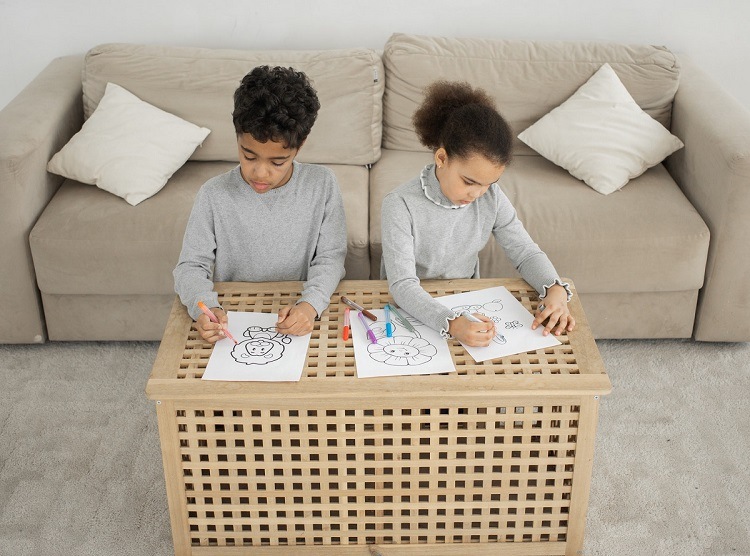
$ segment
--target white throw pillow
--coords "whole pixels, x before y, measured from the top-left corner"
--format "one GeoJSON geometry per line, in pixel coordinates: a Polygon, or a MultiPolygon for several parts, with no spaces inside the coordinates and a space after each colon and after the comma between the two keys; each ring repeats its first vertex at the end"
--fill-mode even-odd
{"type": "Polygon", "coordinates": [[[209,129],[195,125],[145,102],[116,84],[108,83],[104,95],[95,111],[82,127],[59,152],[54,155],[47,166],[48,171],[83,183],[95,185],[126,200],[130,205],[135,205],[157,193],[210,133],[209,129]]]}
{"type": "Polygon", "coordinates": [[[622,188],[631,179],[638,176],[683,146],[682,142],[637,105],[609,64],[605,64],[566,101],[519,134],[518,138],[550,161],[564,168],[598,192],[606,195],[622,188]]]}

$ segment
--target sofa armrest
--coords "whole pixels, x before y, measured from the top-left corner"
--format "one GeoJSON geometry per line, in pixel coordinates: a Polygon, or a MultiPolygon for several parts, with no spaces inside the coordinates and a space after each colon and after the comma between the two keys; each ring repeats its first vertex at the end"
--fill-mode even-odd
{"type": "Polygon", "coordinates": [[[6,317],[0,320],[0,343],[36,343],[45,341],[45,334],[42,305],[36,283],[29,245],[29,233],[41,213],[62,182],[63,178],[46,172],[47,161],[81,128],[83,121],[81,74],[84,56],[70,56],[55,59],[14,99],[0,113],[0,248],[4,263],[0,265],[0,304],[6,317]]]}
{"type": "Polygon", "coordinates": [[[750,329],[747,325],[747,316],[750,311],[748,240],[750,233],[750,112],[721,88],[704,72],[688,60],[681,60],[682,70],[680,84],[674,100],[671,131],[685,143],[685,147],[671,156],[666,163],[668,170],[706,223],[710,231],[710,243],[704,284],[700,293],[694,331],[694,339],[706,341],[750,341],[750,329]]]}

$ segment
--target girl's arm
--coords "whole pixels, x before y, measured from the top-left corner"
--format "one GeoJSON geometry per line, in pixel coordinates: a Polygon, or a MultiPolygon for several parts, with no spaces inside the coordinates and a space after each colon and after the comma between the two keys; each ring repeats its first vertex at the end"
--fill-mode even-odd
{"type": "Polygon", "coordinates": [[[572,295],[569,284],[562,282],[556,270],[547,256],[532,239],[519,219],[515,210],[507,197],[496,185],[497,197],[496,217],[492,232],[496,240],[503,249],[508,258],[521,275],[539,294],[542,299],[547,295],[547,290],[557,284],[566,290],[566,302],[572,295]]]}
{"type": "Polygon", "coordinates": [[[383,260],[383,268],[389,284],[389,288],[397,305],[428,326],[438,331],[444,336],[448,337],[449,319],[455,318],[454,313],[436,301],[421,287],[420,280],[417,275],[412,228],[413,222],[409,211],[403,199],[396,194],[389,194],[384,199],[381,212],[383,260]]]}

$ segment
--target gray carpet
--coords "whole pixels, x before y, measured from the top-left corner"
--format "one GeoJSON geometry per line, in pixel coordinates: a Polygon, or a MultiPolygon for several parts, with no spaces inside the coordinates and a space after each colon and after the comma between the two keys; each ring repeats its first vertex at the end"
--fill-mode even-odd
{"type": "MultiPolygon", "coordinates": [[[[164,555],[173,554],[155,411],[143,392],[157,349],[156,343],[52,343],[38,346],[0,346],[0,554],[4,556],[71,555],[164,555]]],[[[598,341],[614,390],[602,399],[584,555],[750,555],[750,402],[750,344],[710,344],[685,341],[598,341]]]]}

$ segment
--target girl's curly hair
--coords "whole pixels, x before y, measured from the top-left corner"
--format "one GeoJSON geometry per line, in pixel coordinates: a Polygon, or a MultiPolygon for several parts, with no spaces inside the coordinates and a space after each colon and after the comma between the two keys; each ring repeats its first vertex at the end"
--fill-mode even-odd
{"type": "Polygon", "coordinates": [[[296,149],[302,146],[316,119],[320,105],[316,92],[305,74],[291,68],[259,66],[244,76],[234,95],[233,123],[237,134],[248,133],[257,141],[264,142],[270,140],[283,143],[286,148],[296,149]]]}
{"type": "Polygon", "coordinates": [[[493,100],[483,89],[475,88],[465,82],[436,81],[427,87],[425,98],[413,117],[412,121],[420,141],[425,146],[435,150],[441,147],[445,149],[449,156],[467,157],[477,154],[502,165],[508,164],[512,156],[512,133],[509,125],[496,109],[493,100]]]}

